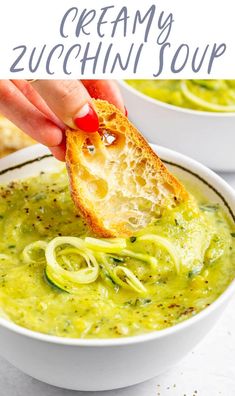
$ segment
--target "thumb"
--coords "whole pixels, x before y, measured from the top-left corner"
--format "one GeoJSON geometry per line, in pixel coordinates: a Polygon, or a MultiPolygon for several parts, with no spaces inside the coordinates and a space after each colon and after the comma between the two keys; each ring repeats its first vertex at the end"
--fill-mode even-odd
{"type": "Polygon", "coordinates": [[[82,83],[78,80],[35,80],[32,84],[34,88],[41,96],[56,115],[61,120],[67,125],[74,129],[78,128],[86,132],[94,132],[98,130],[99,124],[98,117],[92,105],[91,98],[82,83]]]}

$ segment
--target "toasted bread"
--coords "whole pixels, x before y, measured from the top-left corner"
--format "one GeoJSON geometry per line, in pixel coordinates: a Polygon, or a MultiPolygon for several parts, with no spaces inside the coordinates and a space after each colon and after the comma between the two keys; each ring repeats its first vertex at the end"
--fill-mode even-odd
{"type": "Polygon", "coordinates": [[[67,129],[66,133],[67,139],[67,149],[66,160],[73,199],[79,211],[95,234],[103,237],[130,236],[140,229],[152,223],[161,213],[164,207],[173,207],[182,201],[188,199],[188,194],[181,183],[170,173],[140,133],[116,107],[103,100],[94,100],[93,104],[99,117],[100,128],[96,133],[86,133],[80,130],[67,129]]]}
{"type": "Polygon", "coordinates": [[[7,119],[1,115],[0,116],[0,157],[2,157],[22,148],[29,146],[35,143],[30,137],[23,133],[23,132],[7,119]]]}

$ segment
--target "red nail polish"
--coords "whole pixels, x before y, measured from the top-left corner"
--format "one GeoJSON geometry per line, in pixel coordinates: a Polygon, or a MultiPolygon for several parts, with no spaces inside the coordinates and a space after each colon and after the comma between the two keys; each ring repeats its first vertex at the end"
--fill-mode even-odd
{"type": "Polygon", "coordinates": [[[88,104],[89,105],[86,104],[80,111],[80,112],[82,116],[79,117],[79,112],[78,115],[74,120],[75,125],[80,129],[86,132],[95,132],[98,130],[99,126],[99,120],[97,115],[93,108],[88,104]],[[84,113],[85,111],[85,115],[83,115],[84,113]]]}
{"type": "Polygon", "coordinates": [[[128,117],[128,111],[126,107],[124,105],[125,111],[125,116],[128,117]]]}

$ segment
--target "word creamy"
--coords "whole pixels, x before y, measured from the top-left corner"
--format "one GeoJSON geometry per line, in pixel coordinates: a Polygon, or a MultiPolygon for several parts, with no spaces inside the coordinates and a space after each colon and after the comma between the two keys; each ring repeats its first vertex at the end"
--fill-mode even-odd
{"type": "Polygon", "coordinates": [[[27,71],[33,74],[42,71],[51,76],[59,72],[70,76],[99,75],[114,74],[124,70],[136,75],[140,72],[144,62],[151,62],[152,72],[152,77],[159,77],[166,69],[174,74],[180,73],[186,68],[194,73],[198,73],[203,68],[209,76],[215,61],[226,52],[226,43],[207,43],[203,46],[191,46],[187,43],[174,44],[171,39],[173,28],[175,24],[173,13],[160,10],[154,4],[149,7],[143,7],[134,11],[125,6],[121,7],[110,5],[102,8],[92,9],[74,7],[67,9],[60,21],[59,32],[60,42],[51,44],[45,43],[32,47],[24,43],[13,48],[14,58],[10,67],[10,73],[18,73],[27,71]]]}

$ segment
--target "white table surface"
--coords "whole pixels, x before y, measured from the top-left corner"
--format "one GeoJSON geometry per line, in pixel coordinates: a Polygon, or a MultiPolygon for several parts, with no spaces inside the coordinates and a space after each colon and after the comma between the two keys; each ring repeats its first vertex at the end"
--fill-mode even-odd
{"type": "MultiPolygon", "coordinates": [[[[40,382],[24,374],[0,357],[0,396],[94,396],[98,393],[98,396],[235,396],[235,296],[217,325],[195,350],[193,351],[171,371],[149,381],[136,386],[115,391],[99,392],[82,392],[70,391],[56,388],[40,382]]],[[[235,188],[235,174],[223,174],[222,176],[235,188]]]]}

